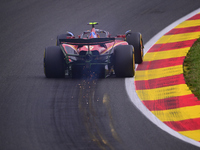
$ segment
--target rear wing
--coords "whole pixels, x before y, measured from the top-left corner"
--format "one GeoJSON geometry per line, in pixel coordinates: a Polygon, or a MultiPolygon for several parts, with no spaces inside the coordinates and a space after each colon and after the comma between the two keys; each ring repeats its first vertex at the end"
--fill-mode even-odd
{"type": "Polygon", "coordinates": [[[78,45],[99,45],[107,43],[110,43],[115,41],[115,38],[94,38],[90,39],[59,39],[60,43],[63,44],[78,45]]]}

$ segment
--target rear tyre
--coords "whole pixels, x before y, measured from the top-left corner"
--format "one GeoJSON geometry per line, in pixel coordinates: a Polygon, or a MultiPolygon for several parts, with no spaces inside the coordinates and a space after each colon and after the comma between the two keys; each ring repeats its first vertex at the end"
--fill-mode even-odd
{"type": "Polygon", "coordinates": [[[143,42],[141,33],[137,32],[136,33],[128,32],[126,35],[126,40],[128,43],[128,44],[133,46],[134,47],[135,63],[140,64],[143,62],[143,42]]]}
{"type": "Polygon", "coordinates": [[[56,46],[59,46],[61,44],[59,40],[62,39],[68,39],[66,38],[71,36],[71,34],[61,34],[57,36],[56,46]]]}
{"type": "Polygon", "coordinates": [[[116,46],[114,50],[114,70],[117,77],[133,77],[135,72],[135,63],[134,54],[134,50],[132,45],[118,45],[120,46],[116,46]]]}
{"type": "Polygon", "coordinates": [[[49,78],[64,78],[65,76],[65,66],[64,55],[61,50],[59,46],[53,46],[45,48],[44,57],[44,72],[46,77],[49,78]]]}

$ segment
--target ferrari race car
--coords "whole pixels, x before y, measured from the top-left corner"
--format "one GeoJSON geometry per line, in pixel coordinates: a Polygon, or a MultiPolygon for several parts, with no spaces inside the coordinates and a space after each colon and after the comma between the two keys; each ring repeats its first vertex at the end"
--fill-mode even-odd
{"type": "Polygon", "coordinates": [[[44,73],[47,78],[63,78],[67,76],[74,78],[77,78],[85,76],[94,76],[100,78],[104,78],[114,73],[116,77],[133,77],[135,72],[135,63],[139,64],[143,62],[143,46],[142,35],[138,32],[134,33],[129,30],[123,35],[119,35],[112,37],[106,30],[95,29],[95,25],[99,23],[95,22],[91,22],[87,24],[92,26],[92,29],[85,31],[80,35],[76,38],[70,31],[65,34],[57,35],[57,45],[48,47],[45,48],[44,57],[44,73]]]}

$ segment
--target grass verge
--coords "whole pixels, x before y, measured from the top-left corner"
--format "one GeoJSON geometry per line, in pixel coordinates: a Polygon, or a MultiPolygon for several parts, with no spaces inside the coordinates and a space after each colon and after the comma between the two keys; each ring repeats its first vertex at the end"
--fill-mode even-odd
{"type": "Polygon", "coordinates": [[[184,61],[184,75],[186,83],[194,95],[200,100],[200,37],[193,45],[187,54],[187,55],[184,61]]]}

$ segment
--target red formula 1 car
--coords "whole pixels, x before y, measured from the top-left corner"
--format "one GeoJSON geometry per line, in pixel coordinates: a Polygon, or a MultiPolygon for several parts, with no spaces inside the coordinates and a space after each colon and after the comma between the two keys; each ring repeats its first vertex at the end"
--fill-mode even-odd
{"type": "Polygon", "coordinates": [[[118,35],[115,37],[111,37],[109,33],[104,30],[96,29],[93,27],[99,23],[95,22],[90,22],[89,25],[93,25],[91,30],[84,31],[81,35],[76,38],[70,31],[65,34],[57,35],[57,46],[53,46],[45,48],[44,59],[44,73],[47,78],[63,78],[67,76],[74,78],[77,78],[85,76],[93,76],[101,78],[105,78],[107,75],[114,74],[118,77],[133,77],[135,72],[135,63],[141,64],[143,60],[143,45],[142,36],[139,32],[133,33],[130,31],[128,31],[123,35],[118,35]]]}

